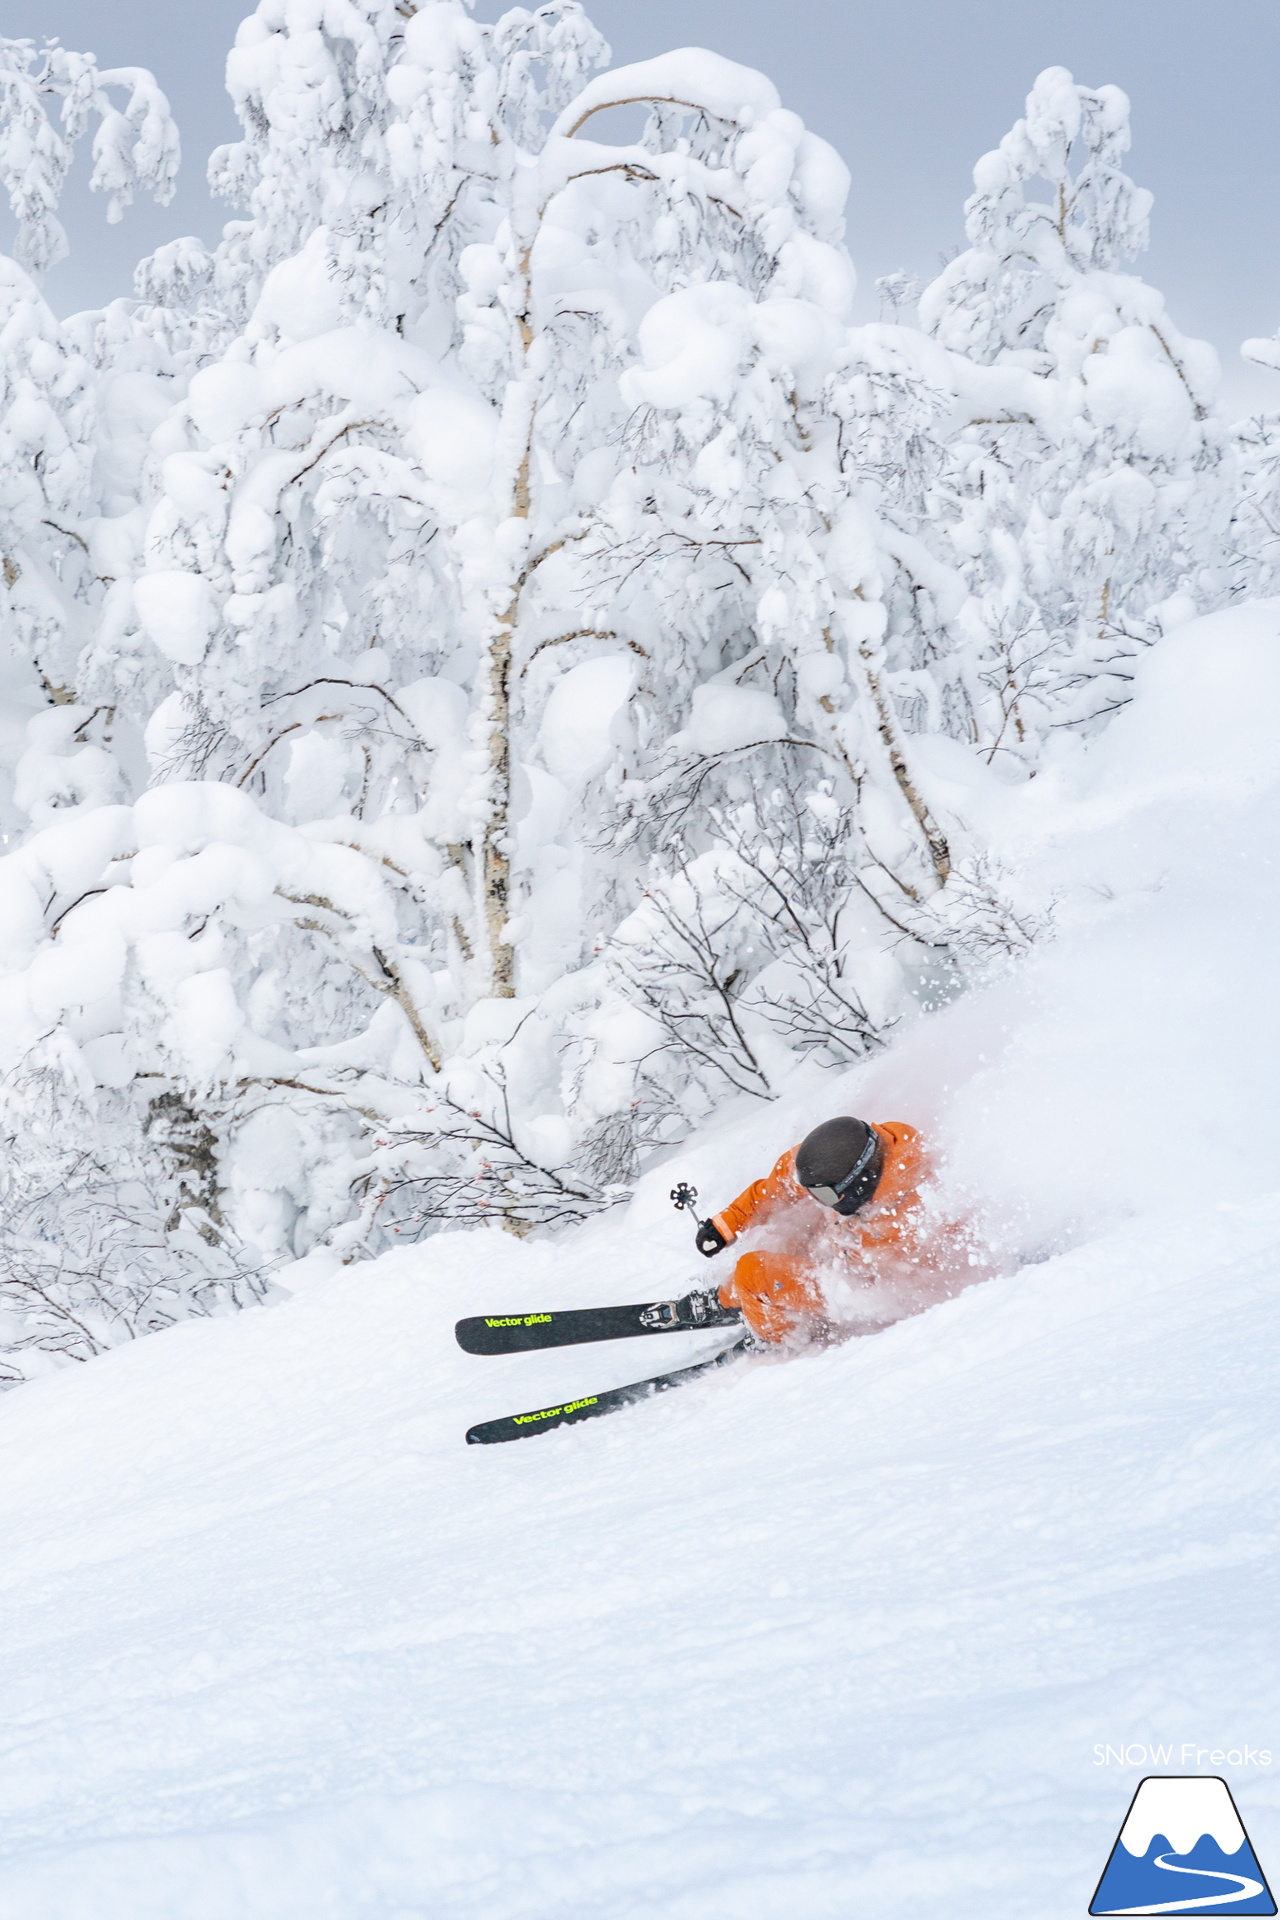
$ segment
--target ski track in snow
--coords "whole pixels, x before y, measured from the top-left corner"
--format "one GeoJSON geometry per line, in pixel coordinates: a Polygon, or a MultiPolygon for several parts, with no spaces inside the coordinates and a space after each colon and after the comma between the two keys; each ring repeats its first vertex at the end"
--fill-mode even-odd
{"type": "MultiPolygon", "coordinates": [[[[1273,1723],[1275,1299],[1280,1199],[1134,1225],[1091,1247],[979,1288],[876,1337],[784,1363],[762,1360],[602,1423],[488,1450],[461,1444],[470,1420],[639,1376],[654,1343],[480,1360],[453,1348],[452,1319],[483,1302],[511,1311],[597,1299],[605,1247],[611,1294],[676,1283],[690,1267],[674,1228],[624,1266],[608,1225],[555,1247],[462,1235],[318,1282],[278,1309],[176,1330],[11,1395],[0,1408],[5,1461],[0,1790],[2,1920],[347,1920],[545,1920],[568,1911],[597,1920],[846,1916],[851,1901],[896,1916],[945,1899],[948,1916],[1083,1912],[1132,1782],[1114,1775],[1100,1794],[1094,1742],[1231,1727],[1231,1739],[1266,1738],[1273,1723]]],[[[1246,1781],[1241,1810],[1265,1859],[1272,1792],[1246,1781]]],[[[662,1344],[672,1363],[715,1343],[676,1335],[662,1344]]]]}

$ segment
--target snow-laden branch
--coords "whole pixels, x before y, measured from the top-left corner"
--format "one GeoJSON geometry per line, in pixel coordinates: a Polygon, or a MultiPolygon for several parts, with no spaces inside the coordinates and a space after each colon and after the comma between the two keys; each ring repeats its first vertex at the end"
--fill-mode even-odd
{"type": "Polygon", "coordinates": [[[0,178],[19,229],[14,253],[21,264],[37,276],[66,255],[66,239],[56,215],[75,142],[97,117],[90,188],[108,194],[108,220],[117,222],[137,191],[150,191],[162,206],[172,199],[180,157],[179,139],[165,96],[148,70],[136,67],[99,70],[91,57],[48,43],[39,50],[32,41],[0,38],[0,178]],[[60,132],[50,120],[47,101],[60,100],[60,132]],[[121,107],[112,100],[112,90],[127,90],[128,98],[121,107]]]}

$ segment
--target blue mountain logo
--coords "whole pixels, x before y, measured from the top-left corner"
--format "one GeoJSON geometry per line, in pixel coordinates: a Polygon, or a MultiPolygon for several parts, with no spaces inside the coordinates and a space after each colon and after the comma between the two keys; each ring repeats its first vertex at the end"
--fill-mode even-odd
{"type": "Polygon", "coordinates": [[[1139,1785],[1088,1911],[1093,1916],[1136,1915],[1196,1916],[1207,1915],[1275,1916],[1277,1909],[1225,1781],[1215,1776],[1145,1777],[1139,1785]]]}

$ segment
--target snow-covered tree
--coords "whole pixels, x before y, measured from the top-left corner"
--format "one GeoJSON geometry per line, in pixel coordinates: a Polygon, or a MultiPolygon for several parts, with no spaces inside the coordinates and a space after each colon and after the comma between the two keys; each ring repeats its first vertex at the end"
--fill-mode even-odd
{"type": "MultiPolygon", "coordinates": [[[[1280,408],[1260,408],[1235,425],[1233,435],[1239,470],[1239,484],[1232,538],[1233,583],[1237,594],[1274,595],[1280,585],[1280,408]]],[[[1246,362],[1280,373],[1280,335],[1267,338],[1251,338],[1242,343],[1241,352],[1246,362]]]]}
{"type": "Polygon", "coordinates": [[[164,205],[171,197],[180,153],[165,98],[148,72],[139,68],[99,70],[90,56],[0,37],[0,176],[17,228],[13,258],[0,258],[0,571],[3,577],[3,615],[12,647],[35,668],[50,698],[65,705],[74,699],[68,667],[85,640],[85,542],[75,525],[96,510],[94,462],[98,393],[83,342],[59,324],[38,292],[38,279],[68,251],[56,213],[75,144],[96,117],[91,188],[108,194],[108,219],[118,222],[136,190],[150,191],[164,205]],[[49,117],[53,102],[59,103],[57,125],[49,117]],[[120,107],[112,97],[124,90],[128,97],[120,107]]]}
{"type": "Polygon", "coordinates": [[[1079,87],[1064,68],[1042,73],[1027,100],[1025,118],[975,167],[975,191],[965,207],[968,247],[921,296],[921,323],[953,357],[960,414],[946,469],[930,500],[967,590],[948,637],[956,652],[951,704],[982,748],[1034,765],[1046,728],[1091,721],[1125,700],[1133,654],[1158,636],[1170,602],[1179,617],[1218,604],[1229,589],[1222,558],[1232,490],[1228,435],[1213,406],[1219,372],[1213,350],[1176,330],[1159,295],[1123,266],[1146,246],[1151,195],[1132,184],[1120,165],[1130,144],[1128,99],[1119,89],[1079,87]]]}

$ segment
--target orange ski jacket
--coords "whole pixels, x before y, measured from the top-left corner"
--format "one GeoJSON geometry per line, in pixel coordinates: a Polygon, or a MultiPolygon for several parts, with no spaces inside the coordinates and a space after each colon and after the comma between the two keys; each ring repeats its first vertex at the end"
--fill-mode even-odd
{"type": "Polygon", "coordinates": [[[845,1219],[815,1199],[799,1183],[795,1170],[797,1147],[784,1153],[766,1177],[752,1184],[729,1205],[711,1219],[728,1244],[753,1225],[761,1225],[776,1208],[803,1208],[812,1218],[812,1230],[835,1230],[851,1251],[869,1257],[881,1252],[911,1259],[922,1256],[920,1188],[931,1171],[920,1132],[904,1122],[872,1123],[884,1150],[884,1169],[873,1198],[857,1213],[845,1219]]]}

